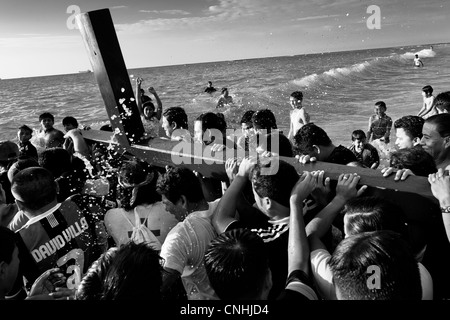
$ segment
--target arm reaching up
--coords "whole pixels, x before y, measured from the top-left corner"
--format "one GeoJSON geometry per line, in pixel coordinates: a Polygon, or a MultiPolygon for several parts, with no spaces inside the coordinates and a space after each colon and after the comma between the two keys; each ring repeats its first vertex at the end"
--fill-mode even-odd
{"type": "Polygon", "coordinates": [[[310,194],[317,184],[317,173],[304,172],[292,190],[290,198],[290,216],[289,229],[288,252],[288,274],[290,274],[296,270],[300,270],[304,272],[308,275],[309,273],[309,246],[306,234],[303,216],[303,200],[310,194]]]}
{"type": "Polygon", "coordinates": [[[155,114],[156,112],[156,117],[159,121],[161,119],[162,113],[162,103],[156,91],[153,87],[149,87],[148,90],[154,97],[156,101],[157,106],[156,107],[155,114]]]}
{"type": "Polygon", "coordinates": [[[247,183],[249,174],[256,163],[256,159],[252,158],[244,158],[240,164],[238,172],[235,178],[221,198],[213,216],[212,223],[216,230],[220,234],[226,230],[230,223],[237,220],[235,217],[238,204],[238,200],[241,196],[243,190],[247,183]]]}

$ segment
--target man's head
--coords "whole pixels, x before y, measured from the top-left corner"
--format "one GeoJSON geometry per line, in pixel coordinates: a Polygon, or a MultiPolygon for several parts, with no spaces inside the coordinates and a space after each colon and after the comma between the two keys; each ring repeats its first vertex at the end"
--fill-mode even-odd
{"type": "Polygon", "coordinates": [[[241,128],[245,136],[248,136],[250,131],[253,127],[252,117],[255,112],[256,111],[251,110],[247,110],[243,115],[240,122],[241,124],[241,128]]]}
{"type": "Polygon", "coordinates": [[[208,87],[212,87],[212,82],[210,81],[208,81],[208,87]]]}
{"type": "Polygon", "coordinates": [[[385,113],[387,109],[385,102],[381,101],[379,101],[375,103],[374,111],[377,116],[383,116],[385,113]]]}
{"type": "Polygon", "coordinates": [[[361,197],[353,198],[346,203],[343,210],[344,216],[344,229],[345,237],[351,236],[365,232],[369,232],[383,230],[390,230],[401,234],[406,239],[408,239],[408,233],[405,214],[397,205],[381,197],[369,196],[363,196],[361,197]]]}
{"type": "Polygon", "coordinates": [[[396,138],[395,144],[397,145],[399,149],[410,148],[419,144],[422,137],[422,133],[423,125],[425,120],[421,117],[417,116],[409,115],[398,119],[394,122],[394,126],[395,130],[396,138]]]}
{"type": "Polygon", "coordinates": [[[19,148],[17,144],[12,141],[8,140],[3,140],[5,141],[0,141],[0,167],[6,168],[14,161],[16,161],[19,155],[19,148]]]}
{"type": "Polygon", "coordinates": [[[151,118],[155,113],[155,108],[154,104],[150,101],[146,101],[148,102],[144,102],[142,106],[144,115],[148,118],[151,118]]]}
{"type": "Polygon", "coordinates": [[[47,112],[43,112],[39,117],[39,121],[41,124],[42,129],[47,130],[52,129],[54,124],[54,117],[51,113],[47,112]]]}
{"type": "Polygon", "coordinates": [[[398,150],[390,154],[390,162],[389,166],[398,169],[410,169],[415,175],[420,176],[428,177],[429,174],[438,172],[435,161],[431,155],[421,147],[415,147],[398,150]]]}
{"type": "Polygon", "coordinates": [[[26,125],[23,125],[19,127],[17,134],[19,142],[24,143],[30,140],[32,136],[33,131],[31,128],[26,125]]]}
{"type": "Polygon", "coordinates": [[[252,121],[255,132],[260,133],[269,133],[273,130],[277,129],[276,119],[274,114],[273,113],[270,109],[262,109],[264,110],[259,110],[255,112],[252,116],[252,121]]]}
{"type": "Polygon", "coordinates": [[[178,221],[182,221],[191,211],[197,204],[205,200],[200,182],[193,172],[189,169],[185,167],[176,167],[166,166],[166,172],[158,178],[156,191],[162,196],[162,201],[165,205],[167,210],[175,216],[178,221]]]}
{"type": "Polygon", "coordinates": [[[209,247],[205,253],[204,265],[211,285],[221,300],[266,300],[269,292],[272,286],[272,281],[270,268],[265,246],[263,240],[255,233],[247,229],[234,229],[223,233],[211,241],[209,247]]]}
{"type": "Polygon", "coordinates": [[[294,137],[294,147],[296,154],[301,155],[309,155],[317,158],[317,160],[321,161],[321,153],[320,151],[321,147],[325,147],[329,146],[333,143],[325,131],[320,127],[313,123],[309,123],[302,126],[297,132],[294,137]]]}
{"type": "Polygon", "coordinates": [[[433,88],[429,85],[427,85],[422,88],[422,92],[425,97],[429,97],[431,96],[433,92],[433,88]]]}
{"type": "Polygon", "coordinates": [[[71,117],[73,116],[68,116],[64,118],[63,117],[62,124],[66,132],[70,131],[70,130],[78,128],[79,125],[76,119],[77,118],[71,117]]]}
{"type": "Polygon", "coordinates": [[[188,118],[186,113],[184,109],[180,107],[172,107],[167,109],[163,112],[162,123],[162,127],[165,132],[167,137],[171,138],[173,131],[177,129],[188,129],[188,118]]]}
{"type": "Polygon", "coordinates": [[[194,125],[194,139],[198,142],[208,144],[215,141],[223,141],[224,127],[223,119],[219,117],[216,113],[210,112],[200,114],[195,120],[194,125]]]}
{"type": "Polygon", "coordinates": [[[31,167],[22,170],[13,177],[11,185],[11,191],[20,210],[29,211],[36,211],[55,201],[56,203],[57,187],[53,175],[47,169],[39,167],[31,167]]]}
{"type": "Polygon", "coordinates": [[[331,257],[329,264],[332,272],[336,295],[339,300],[421,300],[422,294],[420,271],[411,249],[407,242],[397,233],[391,231],[383,230],[384,231],[366,232],[347,237],[339,243],[331,257]]]}
{"type": "Polygon", "coordinates": [[[299,176],[295,168],[290,164],[282,160],[276,159],[264,160],[264,162],[260,161],[255,165],[250,173],[250,177],[255,201],[259,209],[265,214],[270,217],[272,212],[281,206],[289,209],[289,200],[291,191],[295,184],[298,182],[299,176]],[[278,167],[272,162],[274,161],[278,161],[278,167]]]}
{"type": "Polygon", "coordinates": [[[433,102],[433,107],[435,107],[439,113],[450,113],[450,91],[445,91],[447,92],[442,92],[438,94],[435,98],[433,102]]]}
{"type": "Polygon", "coordinates": [[[366,143],[366,134],[361,130],[354,130],[352,133],[352,141],[356,151],[361,153],[364,148],[364,144],[366,143]]]}
{"type": "Polygon", "coordinates": [[[302,106],[303,97],[303,93],[300,91],[294,91],[290,96],[290,105],[291,105],[293,109],[298,108],[302,106]]]}
{"type": "Polygon", "coordinates": [[[60,148],[49,148],[40,153],[38,161],[40,166],[50,171],[53,175],[56,178],[60,177],[63,173],[71,171],[73,167],[72,168],[71,156],[67,150],[59,147],[60,148]]]}
{"type": "Polygon", "coordinates": [[[420,144],[426,152],[428,152],[434,159],[437,165],[438,165],[442,162],[448,158],[450,143],[450,114],[444,113],[432,116],[426,119],[424,123],[422,132],[423,134],[420,144]]]}

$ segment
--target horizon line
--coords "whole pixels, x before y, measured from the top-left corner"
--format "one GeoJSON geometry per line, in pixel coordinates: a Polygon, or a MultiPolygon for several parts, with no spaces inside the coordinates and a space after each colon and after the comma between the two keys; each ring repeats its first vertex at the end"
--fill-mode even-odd
{"type": "MultiPolygon", "coordinates": [[[[204,64],[209,63],[217,63],[231,61],[241,61],[250,60],[271,58],[284,57],[292,57],[304,55],[330,54],[332,53],[347,52],[382,49],[396,48],[416,46],[429,46],[445,44],[450,44],[450,42],[438,42],[440,43],[418,44],[411,44],[395,46],[383,47],[379,47],[360,49],[348,50],[326,51],[320,52],[302,53],[291,55],[265,56],[258,57],[237,59],[223,60],[218,60],[198,62],[182,63],[167,65],[160,65],[135,67],[127,68],[127,70],[131,70],[151,68],[156,68],[177,66],[186,65],[204,64]]],[[[0,78],[0,80],[12,80],[32,78],[45,77],[61,76],[65,75],[82,74],[85,72],[76,71],[78,72],[51,74],[43,75],[27,76],[11,78],[0,78]]],[[[92,71],[89,73],[94,73],[92,66],[88,70],[92,71]]]]}

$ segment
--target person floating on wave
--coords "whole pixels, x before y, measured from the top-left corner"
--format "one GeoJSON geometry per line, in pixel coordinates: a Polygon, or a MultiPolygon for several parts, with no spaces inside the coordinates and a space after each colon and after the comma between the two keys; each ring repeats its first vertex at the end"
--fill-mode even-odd
{"type": "Polygon", "coordinates": [[[414,60],[414,66],[417,67],[423,67],[424,65],[422,61],[419,57],[418,54],[416,54],[414,60]]]}
{"type": "Polygon", "coordinates": [[[207,94],[212,94],[212,93],[217,91],[218,90],[214,87],[213,86],[211,81],[208,81],[208,85],[205,89],[204,92],[209,93],[207,94]]]}
{"type": "Polygon", "coordinates": [[[232,96],[229,95],[229,93],[228,89],[224,87],[223,89],[222,87],[221,94],[222,94],[217,103],[216,108],[221,108],[228,105],[233,103],[233,99],[232,96]]]}

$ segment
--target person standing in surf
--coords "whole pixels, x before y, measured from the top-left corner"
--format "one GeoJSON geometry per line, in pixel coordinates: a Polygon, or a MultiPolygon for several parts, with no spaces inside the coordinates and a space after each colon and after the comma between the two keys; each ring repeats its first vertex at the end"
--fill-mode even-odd
{"type": "Polygon", "coordinates": [[[414,60],[414,67],[423,67],[424,65],[421,59],[419,58],[418,54],[416,54],[414,60]]]}
{"type": "Polygon", "coordinates": [[[379,139],[389,145],[390,139],[390,133],[392,126],[392,121],[391,117],[387,116],[385,112],[387,109],[386,105],[383,101],[379,101],[375,103],[374,113],[376,113],[369,118],[369,122],[367,135],[367,139],[370,143],[374,140],[379,139]]]}
{"type": "Polygon", "coordinates": [[[292,140],[299,129],[304,125],[310,122],[310,118],[309,114],[305,110],[302,104],[303,98],[303,93],[300,91],[296,91],[290,94],[290,104],[292,108],[290,115],[290,130],[288,135],[288,139],[292,141],[292,140]]]}

